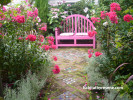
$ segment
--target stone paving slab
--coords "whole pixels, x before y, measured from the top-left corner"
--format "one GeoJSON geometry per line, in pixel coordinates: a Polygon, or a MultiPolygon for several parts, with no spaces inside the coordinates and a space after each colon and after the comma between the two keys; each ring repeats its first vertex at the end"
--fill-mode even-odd
{"type": "Polygon", "coordinates": [[[61,72],[59,74],[55,75],[54,83],[52,83],[57,85],[52,89],[53,91],[53,93],[48,95],[49,98],[55,97],[51,100],[85,100],[86,96],[87,90],[83,89],[83,85],[85,84],[85,78],[83,76],[83,66],[87,64],[85,58],[87,55],[88,57],[88,48],[59,48],[59,49],[52,51],[51,56],[52,59],[52,56],[56,56],[58,59],[57,61],[53,61],[53,64],[57,64],[60,68],[61,72]],[[56,91],[58,87],[58,89],[60,90],[56,91]]]}

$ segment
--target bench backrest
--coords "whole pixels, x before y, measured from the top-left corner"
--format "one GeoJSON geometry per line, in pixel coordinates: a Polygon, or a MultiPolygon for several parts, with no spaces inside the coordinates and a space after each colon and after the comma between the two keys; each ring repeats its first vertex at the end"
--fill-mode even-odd
{"type": "Polygon", "coordinates": [[[68,16],[65,20],[61,22],[62,29],[61,30],[62,32],[66,32],[70,33],[71,32],[76,34],[77,33],[88,33],[88,31],[91,31],[95,29],[95,28],[93,24],[89,19],[82,15],[76,14],[68,16]]]}

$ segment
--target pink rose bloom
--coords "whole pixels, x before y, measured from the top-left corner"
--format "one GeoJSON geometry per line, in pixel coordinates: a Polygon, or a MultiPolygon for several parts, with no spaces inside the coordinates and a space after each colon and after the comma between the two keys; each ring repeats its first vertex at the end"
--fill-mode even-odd
{"type": "Polygon", "coordinates": [[[95,52],[95,56],[97,57],[103,54],[99,52],[95,52]]]}
{"type": "Polygon", "coordinates": [[[22,40],[24,38],[20,37],[19,36],[18,40],[22,40]]]}
{"type": "Polygon", "coordinates": [[[93,23],[98,22],[100,22],[100,18],[96,17],[97,18],[93,17],[91,19],[93,23]]]}
{"type": "Polygon", "coordinates": [[[110,9],[111,13],[113,11],[120,11],[121,9],[119,4],[117,3],[111,3],[110,5],[110,9]]]}
{"type": "Polygon", "coordinates": [[[58,74],[60,71],[60,69],[58,65],[55,65],[54,68],[56,68],[52,70],[54,74],[58,74]]]}
{"type": "Polygon", "coordinates": [[[54,43],[53,41],[49,40],[48,39],[48,43],[51,45],[55,44],[54,43]]]}
{"type": "Polygon", "coordinates": [[[47,50],[45,51],[49,50],[50,47],[48,45],[44,45],[40,48],[47,50]]]}
{"type": "Polygon", "coordinates": [[[71,4],[67,4],[68,7],[71,7],[71,4]]]}
{"type": "Polygon", "coordinates": [[[3,10],[2,8],[3,12],[6,12],[7,11],[5,7],[3,5],[3,10]]]}
{"type": "Polygon", "coordinates": [[[87,57],[91,58],[93,54],[89,54],[89,56],[87,57]]]}
{"type": "Polygon", "coordinates": [[[54,61],[57,61],[57,57],[55,56],[53,56],[54,61]]]}
{"type": "Polygon", "coordinates": [[[22,16],[17,15],[15,18],[15,22],[16,21],[19,23],[24,23],[25,22],[25,18],[23,14],[22,16]]]}
{"type": "Polygon", "coordinates": [[[88,34],[89,37],[93,37],[94,36],[94,32],[89,31],[88,34]]]}
{"type": "Polygon", "coordinates": [[[118,20],[116,12],[110,12],[105,14],[109,15],[108,16],[111,22],[112,23],[113,23],[117,24],[118,22],[118,20]]]}
{"type": "Polygon", "coordinates": [[[2,27],[2,23],[0,23],[0,27],[2,27]]]}
{"type": "Polygon", "coordinates": [[[44,37],[43,35],[39,35],[38,38],[38,39],[41,43],[42,41],[43,43],[44,37]]]}
{"type": "Polygon", "coordinates": [[[91,48],[88,50],[88,54],[91,54],[93,51],[91,48]]]}
{"type": "Polygon", "coordinates": [[[33,35],[31,34],[27,36],[26,39],[26,40],[35,41],[36,39],[36,35],[33,35]]]}
{"type": "Polygon", "coordinates": [[[51,48],[55,50],[56,49],[56,45],[51,45],[51,48]]]}
{"type": "Polygon", "coordinates": [[[50,37],[45,37],[48,39],[52,41],[54,41],[54,37],[52,36],[48,36],[50,37]]]}
{"type": "Polygon", "coordinates": [[[133,19],[132,15],[127,14],[123,17],[124,21],[129,22],[132,20],[133,20],[133,19]]]}
{"type": "Polygon", "coordinates": [[[101,17],[100,15],[101,19],[105,19],[106,15],[107,14],[103,11],[101,11],[101,17]]]}

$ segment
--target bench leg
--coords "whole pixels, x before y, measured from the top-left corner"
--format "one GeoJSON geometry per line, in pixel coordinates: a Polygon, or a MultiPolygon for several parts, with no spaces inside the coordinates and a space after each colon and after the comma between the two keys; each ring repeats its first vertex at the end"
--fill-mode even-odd
{"type": "Polygon", "coordinates": [[[58,40],[56,38],[56,49],[58,49],[58,40]]]}
{"type": "Polygon", "coordinates": [[[93,49],[95,49],[95,39],[93,39],[93,49]]]}

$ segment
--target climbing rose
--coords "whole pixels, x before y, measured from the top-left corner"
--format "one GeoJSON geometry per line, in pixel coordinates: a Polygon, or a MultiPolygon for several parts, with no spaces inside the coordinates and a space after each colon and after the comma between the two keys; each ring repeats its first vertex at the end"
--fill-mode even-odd
{"type": "Polygon", "coordinates": [[[47,28],[45,27],[42,27],[38,29],[42,30],[47,31],[47,28]]]}
{"type": "Polygon", "coordinates": [[[42,41],[43,43],[44,37],[43,35],[39,35],[38,38],[38,39],[41,43],[42,41]]]}
{"type": "Polygon", "coordinates": [[[56,68],[52,70],[54,74],[58,74],[60,71],[60,69],[58,65],[55,65],[54,68],[56,68]]]}
{"type": "Polygon", "coordinates": [[[95,52],[95,56],[97,57],[103,54],[99,52],[95,52]]]}
{"type": "Polygon", "coordinates": [[[89,37],[93,37],[96,33],[96,31],[94,32],[95,31],[91,31],[93,32],[89,31],[88,34],[89,37]]]}
{"type": "Polygon", "coordinates": [[[35,41],[36,39],[36,35],[33,35],[31,34],[27,36],[26,39],[26,40],[35,41]]]}
{"type": "Polygon", "coordinates": [[[116,13],[117,12],[109,12],[105,14],[109,15],[108,16],[111,22],[112,23],[118,24],[116,23],[118,23],[118,19],[116,13]]]}
{"type": "Polygon", "coordinates": [[[91,19],[93,23],[98,22],[100,22],[100,18],[96,17],[97,18],[93,17],[91,19]]]}
{"type": "Polygon", "coordinates": [[[106,15],[107,14],[103,12],[105,11],[101,11],[101,17],[100,15],[101,19],[105,19],[106,15]]]}
{"type": "Polygon", "coordinates": [[[88,54],[91,54],[93,51],[91,48],[88,50],[88,54]]]}
{"type": "Polygon", "coordinates": [[[89,54],[89,56],[87,57],[91,58],[93,54],[89,54]]]}
{"type": "Polygon", "coordinates": [[[97,34],[97,32],[95,31],[92,32],[95,34],[97,34]]]}
{"type": "Polygon", "coordinates": [[[54,41],[54,37],[52,36],[46,37],[48,40],[54,41]]]}
{"type": "Polygon", "coordinates": [[[24,23],[25,22],[25,18],[22,14],[22,16],[17,15],[15,18],[15,22],[16,21],[19,23],[24,23]]]}
{"type": "Polygon", "coordinates": [[[5,7],[3,5],[3,10],[2,8],[3,12],[6,12],[7,11],[5,7]]]}
{"type": "Polygon", "coordinates": [[[119,4],[117,3],[111,3],[110,6],[110,11],[120,11],[121,9],[119,4]]]}
{"type": "Polygon", "coordinates": [[[18,40],[22,40],[24,38],[20,37],[19,36],[18,40]]]}
{"type": "Polygon", "coordinates": [[[56,49],[56,45],[51,45],[51,48],[55,50],[56,49]]]}
{"type": "Polygon", "coordinates": [[[2,24],[0,22],[0,27],[2,27],[2,24]]]}
{"type": "Polygon", "coordinates": [[[47,50],[45,51],[49,50],[50,47],[48,45],[44,45],[40,48],[47,50]]]}
{"type": "Polygon", "coordinates": [[[124,21],[129,22],[132,20],[133,20],[133,19],[132,15],[127,14],[123,17],[124,21]]]}
{"type": "Polygon", "coordinates": [[[49,40],[48,39],[48,43],[51,45],[55,44],[54,43],[53,41],[49,40]]]}
{"type": "Polygon", "coordinates": [[[55,56],[53,56],[54,61],[57,61],[57,57],[55,56]]]}

